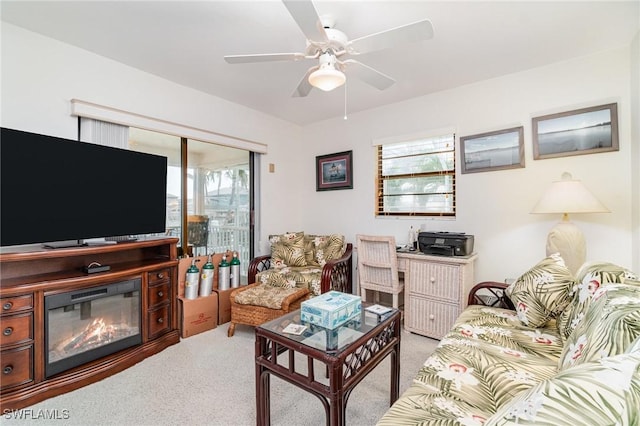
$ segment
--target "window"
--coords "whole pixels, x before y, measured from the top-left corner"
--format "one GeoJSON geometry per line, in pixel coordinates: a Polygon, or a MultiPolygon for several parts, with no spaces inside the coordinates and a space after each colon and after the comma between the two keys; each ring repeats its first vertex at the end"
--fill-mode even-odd
{"type": "Polygon", "coordinates": [[[392,143],[384,143],[377,146],[377,199],[376,216],[455,216],[455,135],[450,133],[439,136],[392,143]]]}

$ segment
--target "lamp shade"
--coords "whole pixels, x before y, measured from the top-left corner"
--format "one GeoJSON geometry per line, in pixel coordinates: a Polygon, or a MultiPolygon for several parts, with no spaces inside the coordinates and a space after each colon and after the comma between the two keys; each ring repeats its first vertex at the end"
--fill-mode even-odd
{"type": "Polygon", "coordinates": [[[574,213],[599,213],[610,212],[582,183],[580,180],[573,179],[570,173],[564,172],[561,180],[553,182],[551,186],[546,191],[532,210],[531,213],[547,214],[552,213],[559,213],[563,214],[574,213]]]}
{"type": "Polygon", "coordinates": [[[346,77],[344,73],[330,66],[324,66],[310,74],[308,78],[309,83],[313,86],[324,91],[330,91],[344,84],[346,80],[346,77]]]}

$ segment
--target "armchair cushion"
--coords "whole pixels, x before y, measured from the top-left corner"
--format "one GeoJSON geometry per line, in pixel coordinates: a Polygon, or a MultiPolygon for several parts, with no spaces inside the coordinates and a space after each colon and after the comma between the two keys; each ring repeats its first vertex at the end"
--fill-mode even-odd
{"type": "Polygon", "coordinates": [[[547,322],[560,314],[570,301],[570,290],[573,286],[574,282],[572,275],[559,254],[554,254],[541,261],[521,276],[504,291],[515,306],[518,317],[524,325],[532,327],[544,327],[547,322]]]}
{"type": "Polygon", "coordinates": [[[256,276],[256,282],[276,287],[291,288],[308,288],[313,296],[321,294],[320,284],[322,269],[319,267],[305,266],[307,267],[295,267],[273,268],[259,272],[256,276]]]}
{"type": "Polygon", "coordinates": [[[271,249],[271,254],[272,264],[274,268],[281,268],[289,266],[306,266],[306,262],[304,250],[304,232],[296,232],[294,233],[287,233],[280,235],[274,235],[270,237],[271,249]]]}

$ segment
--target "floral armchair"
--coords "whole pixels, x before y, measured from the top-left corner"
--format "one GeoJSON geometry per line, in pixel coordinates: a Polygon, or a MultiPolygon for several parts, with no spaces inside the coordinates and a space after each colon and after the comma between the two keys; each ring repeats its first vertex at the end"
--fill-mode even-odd
{"type": "Polygon", "coordinates": [[[248,270],[248,283],[266,283],[277,287],[294,288],[309,288],[312,297],[331,290],[352,293],[352,244],[344,242],[344,236],[335,234],[329,235],[313,235],[302,232],[297,232],[270,236],[271,254],[257,257],[251,260],[248,270]]]}

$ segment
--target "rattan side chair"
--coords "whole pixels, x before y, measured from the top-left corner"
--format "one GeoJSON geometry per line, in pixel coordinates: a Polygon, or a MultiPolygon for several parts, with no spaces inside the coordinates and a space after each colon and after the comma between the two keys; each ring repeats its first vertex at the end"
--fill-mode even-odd
{"type": "MultiPolygon", "coordinates": [[[[357,267],[361,297],[364,302],[367,298],[367,290],[378,292],[388,293],[392,295],[392,306],[399,309],[399,294],[403,292],[404,288],[404,282],[399,277],[395,238],[392,236],[378,236],[362,235],[358,234],[356,237],[357,267]]],[[[376,293],[374,300],[378,302],[379,295],[376,293]]]]}

